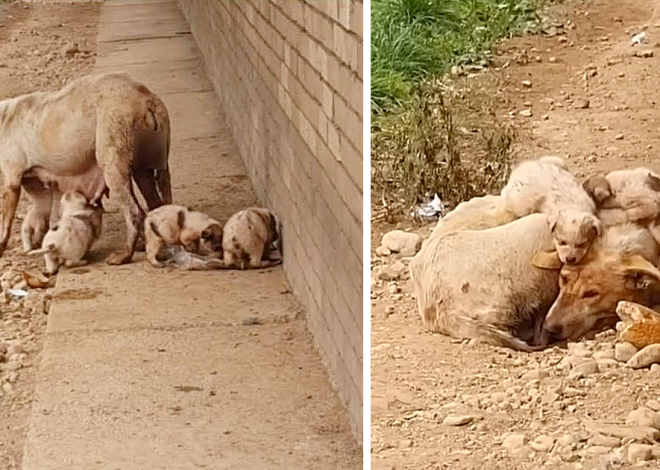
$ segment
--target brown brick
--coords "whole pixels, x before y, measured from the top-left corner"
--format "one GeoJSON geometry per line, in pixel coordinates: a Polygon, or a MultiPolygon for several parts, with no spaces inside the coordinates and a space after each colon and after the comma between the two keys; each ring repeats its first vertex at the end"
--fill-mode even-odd
{"type": "Polygon", "coordinates": [[[350,25],[350,30],[355,33],[361,38],[363,37],[363,2],[360,0],[351,0],[350,25]]]}
{"type": "Polygon", "coordinates": [[[335,112],[334,122],[338,123],[344,135],[346,135],[355,148],[361,149],[363,141],[362,140],[363,135],[362,130],[362,122],[360,118],[353,109],[349,107],[342,97],[337,95],[334,99],[334,114],[335,112]]]}

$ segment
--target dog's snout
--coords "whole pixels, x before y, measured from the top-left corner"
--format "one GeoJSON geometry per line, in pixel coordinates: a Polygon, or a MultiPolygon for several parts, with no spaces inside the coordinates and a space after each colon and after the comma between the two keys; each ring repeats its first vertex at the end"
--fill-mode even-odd
{"type": "Polygon", "coordinates": [[[569,264],[575,264],[577,260],[578,259],[574,256],[568,256],[566,259],[566,263],[569,264]]]}
{"type": "Polygon", "coordinates": [[[542,335],[543,339],[547,342],[547,344],[565,339],[564,329],[562,325],[558,324],[546,323],[543,326],[542,335]]]}

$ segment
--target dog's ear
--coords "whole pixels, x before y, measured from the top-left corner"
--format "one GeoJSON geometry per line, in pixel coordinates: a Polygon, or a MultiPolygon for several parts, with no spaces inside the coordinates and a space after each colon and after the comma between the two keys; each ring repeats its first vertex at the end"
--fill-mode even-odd
{"type": "Polygon", "coordinates": [[[206,227],[202,232],[200,236],[201,238],[206,240],[221,239],[223,234],[223,229],[221,225],[217,223],[213,223],[206,227]]]}
{"type": "Polygon", "coordinates": [[[649,172],[647,176],[647,182],[652,190],[660,192],[660,177],[652,172],[649,172]]]}
{"type": "Polygon", "coordinates": [[[563,265],[556,250],[551,251],[540,251],[535,254],[532,259],[532,265],[536,267],[541,269],[552,270],[559,270],[563,265]]]}
{"type": "Polygon", "coordinates": [[[548,226],[550,229],[551,233],[554,233],[558,220],[558,215],[557,213],[554,213],[547,215],[547,222],[548,226]]]}
{"type": "Polygon", "coordinates": [[[624,282],[627,289],[634,290],[645,290],[654,285],[660,287],[660,270],[647,260],[639,255],[632,255],[625,263],[623,269],[624,282]]]}

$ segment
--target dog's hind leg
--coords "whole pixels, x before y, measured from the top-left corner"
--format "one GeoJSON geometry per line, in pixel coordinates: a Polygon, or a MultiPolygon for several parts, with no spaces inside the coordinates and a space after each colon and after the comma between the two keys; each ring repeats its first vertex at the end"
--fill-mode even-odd
{"type": "Polygon", "coordinates": [[[158,191],[155,173],[158,170],[152,170],[148,169],[146,170],[133,170],[133,177],[147,204],[148,212],[164,204],[158,191]]]}
{"type": "MultiPolygon", "coordinates": [[[[96,155],[99,166],[102,168],[105,181],[110,192],[121,208],[125,219],[126,229],[126,243],[123,249],[114,252],[107,257],[106,262],[112,265],[124,264],[131,261],[135,250],[136,241],[141,230],[145,214],[137,202],[133,190],[132,182],[131,159],[133,152],[134,138],[133,133],[128,131],[134,126],[133,119],[129,116],[118,115],[105,107],[110,103],[105,103],[100,106],[97,124],[97,144],[96,155]]],[[[113,102],[110,106],[117,106],[113,102]]]]}
{"type": "Polygon", "coordinates": [[[22,180],[22,187],[28,194],[30,198],[30,205],[21,228],[21,235],[23,248],[26,253],[36,247],[40,246],[42,241],[49,226],[49,220],[52,208],[52,191],[37,179],[27,178],[22,180]]]}

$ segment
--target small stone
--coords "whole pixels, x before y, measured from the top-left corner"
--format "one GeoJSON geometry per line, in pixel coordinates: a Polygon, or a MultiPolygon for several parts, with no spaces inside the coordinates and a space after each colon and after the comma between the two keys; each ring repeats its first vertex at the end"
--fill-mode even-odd
{"type": "Polygon", "coordinates": [[[650,372],[655,374],[660,373],[660,364],[655,363],[650,366],[650,372]]]}
{"type": "Polygon", "coordinates": [[[618,134],[615,136],[615,140],[623,140],[624,138],[624,134],[618,134]]]}
{"type": "Polygon", "coordinates": [[[653,455],[653,446],[644,444],[636,444],[632,443],[628,448],[627,454],[627,458],[629,463],[635,463],[639,461],[647,461],[652,459],[653,455]]]}
{"type": "Polygon", "coordinates": [[[629,413],[625,423],[629,425],[638,426],[651,427],[660,430],[660,414],[648,408],[642,407],[629,413]]]}
{"type": "Polygon", "coordinates": [[[568,343],[568,350],[571,355],[583,358],[587,358],[592,356],[592,352],[588,349],[584,343],[568,343]]]}
{"type": "MultiPolygon", "coordinates": [[[[645,406],[650,409],[657,412],[660,411],[660,402],[659,402],[656,400],[649,400],[646,404],[645,406]]],[[[1,349],[0,351],[1,353],[1,349]]]]}
{"type": "Polygon", "coordinates": [[[626,362],[626,365],[634,369],[649,367],[651,364],[660,363],[660,344],[652,344],[645,347],[639,351],[626,362]]]}
{"type": "Polygon", "coordinates": [[[552,448],[554,444],[555,440],[550,436],[543,435],[539,436],[531,442],[530,446],[534,451],[541,452],[549,452],[552,448]]]}
{"type": "Polygon", "coordinates": [[[576,109],[586,109],[590,107],[590,101],[586,99],[578,99],[573,103],[573,107],[576,109]]]}
{"type": "Polygon", "coordinates": [[[503,447],[511,452],[515,452],[520,450],[527,444],[528,440],[525,434],[517,433],[508,435],[503,441],[502,444],[503,447]]]}
{"type": "Polygon", "coordinates": [[[587,441],[589,445],[596,446],[606,447],[611,448],[619,447],[621,444],[621,439],[615,437],[600,435],[602,434],[597,434],[591,438],[587,441]]]}
{"type": "Polygon", "coordinates": [[[602,351],[598,351],[593,354],[593,358],[597,360],[597,361],[601,361],[611,359],[615,359],[615,357],[614,350],[609,349],[609,350],[602,351]]]}
{"type": "Polygon", "coordinates": [[[652,427],[634,426],[635,427],[612,425],[594,422],[585,423],[588,430],[594,433],[598,433],[609,436],[616,437],[622,439],[631,439],[640,442],[655,442],[660,436],[660,431],[652,427]]]}
{"type": "Polygon", "coordinates": [[[636,354],[637,350],[632,344],[625,342],[621,343],[616,343],[615,348],[614,356],[617,361],[622,362],[626,362],[636,354]]]}
{"type": "Polygon", "coordinates": [[[599,372],[599,367],[596,361],[592,360],[585,360],[584,362],[576,366],[569,372],[568,377],[570,379],[576,379],[583,378],[596,373],[599,372]]]}
{"type": "Polygon", "coordinates": [[[556,57],[551,57],[547,60],[551,63],[556,63],[557,61],[556,57]]]}
{"type": "Polygon", "coordinates": [[[634,56],[642,58],[650,58],[654,56],[654,51],[652,50],[644,50],[642,51],[638,51],[634,53],[634,56]]]}
{"type": "Polygon", "coordinates": [[[549,374],[546,370],[542,369],[535,369],[524,374],[521,378],[524,380],[540,380],[545,378],[549,376],[549,374]]]}
{"type": "Polygon", "coordinates": [[[390,266],[383,266],[381,267],[378,275],[380,279],[388,281],[395,280],[399,278],[404,270],[405,270],[405,266],[399,261],[390,266]]]}
{"type": "Polygon", "coordinates": [[[9,345],[6,352],[7,356],[12,356],[20,354],[24,352],[24,350],[21,343],[20,342],[16,342],[9,345]]]}
{"type": "Polygon", "coordinates": [[[9,394],[13,392],[13,386],[12,384],[8,382],[4,382],[2,385],[2,389],[5,393],[9,394]]]}
{"type": "Polygon", "coordinates": [[[559,440],[559,444],[565,447],[571,447],[576,445],[580,442],[579,441],[578,437],[574,434],[570,433],[566,433],[561,436],[559,440]]]}
{"type": "Polygon", "coordinates": [[[387,256],[391,255],[391,249],[390,251],[387,247],[380,245],[382,246],[377,247],[375,251],[377,256],[387,256]]]}
{"type": "Polygon", "coordinates": [[[62,50],[64,56],[69,56],[69,57],[74,55],[80,51],[79,46],[75,43],[67,43],[62,50]]]}
{"type": "Polygon", "coordinates": [[[471,415],[448,415],[443,421],[443,425],[454,426],[462,426],[471,423],[474,419],[471,415]]]}
{"type": "Polygon", "coordinates": [[[387,248],[392,252],[399,253],[403,256],[414,256],[421,247],[422,239],[418,234],[407,232],[400,230],[394,230],[383,235],[381,243],[383,247],[387,248]]]}
{"type": "Polygon", "coordinates": [[[532,110],[528,109],[524,109],[526,110],[523,110],[518,113],[521,116],[526,117],[530,117],[534,114],[532,114],[532,110]]]}
{"type": "Polygon", "coordinates": [[[491,394],[491,400],[495,403],[501,403],[507,400],[508,396],[507,393],[503,392],[495,392],[491,394]]]}
{"type": "Polygon", "coordinates": [[[527,88],[531,88],[532,86],[532,82],[527,80],[523,80],[521,83],[523,87],[527,88]]]}

